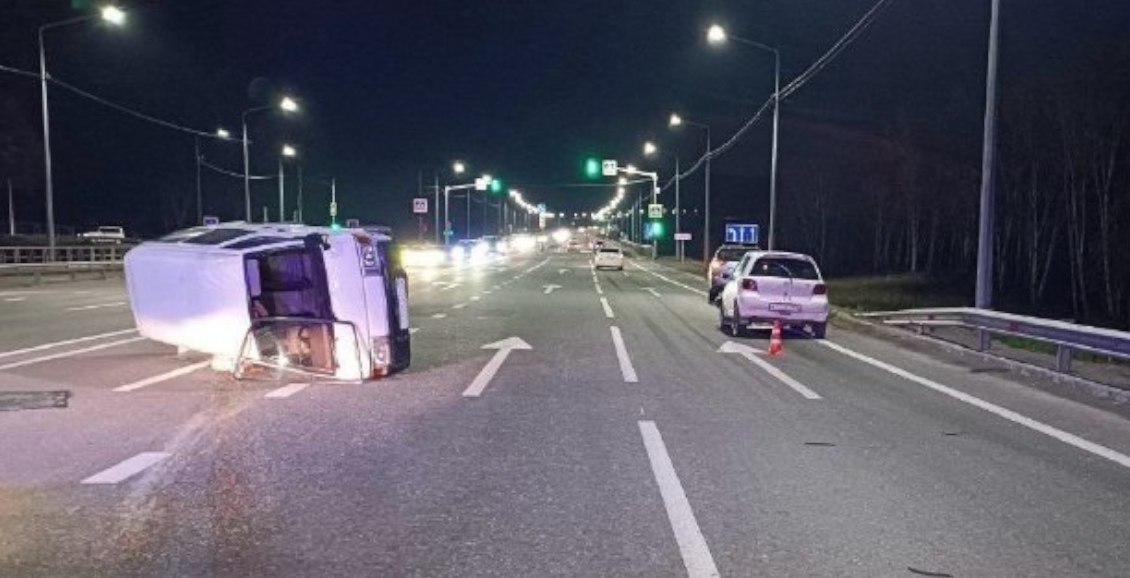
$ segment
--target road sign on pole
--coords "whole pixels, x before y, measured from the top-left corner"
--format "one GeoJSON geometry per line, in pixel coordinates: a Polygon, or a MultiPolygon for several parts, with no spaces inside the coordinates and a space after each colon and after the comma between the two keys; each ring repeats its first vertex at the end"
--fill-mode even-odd
{"type": "Polygon", "coordinates": [[[331,218],[332,217],[336,217],[338,212],[338,206],[336,202],[337,201],[331,201],[329,209],[331,218]]]}
{"type": "Polygon", "coordinates": [[[657,219],[663,217],[663,204],[648,204],[648,217],[652,219],[657,219]]]}
{"type": "Polygon", "coordinates": [[[475,190],[480,191],[484,191],[488,189],[489,182],[486,178],[480,177],[475,179],[474,186],[475,190]]]}
{"type": "Polygon", "coordinates": [[[425,196],[425,198],[413,198],[413,214],[428,214],[428,200],[425,196]]]}
{"type": "Polygon", "coordinates": [[[220,219],[215,216],[203,216],[202,221],[202,225],[212,227],[217,225],[220,223],[220,219]]]}
{"type": "Polygon", "coordinates": [[[725,242],[739,244],[757,244],[759,241],[759,226],[756,224],[727,224],[725,227],[725,242]]]}
{"type": "Polygon", "coordinates": [[[602,176],[616,176],[617,172],[618,165],[616,159],[604,159],[602,162],[602,176]]]}
{"type": "Polygon", "coordinates": [[[681,232],[679,233],[675,233],[674,238],[677,241],[691,241],[692,237],[691,233],[685,232],[681,232]]]}

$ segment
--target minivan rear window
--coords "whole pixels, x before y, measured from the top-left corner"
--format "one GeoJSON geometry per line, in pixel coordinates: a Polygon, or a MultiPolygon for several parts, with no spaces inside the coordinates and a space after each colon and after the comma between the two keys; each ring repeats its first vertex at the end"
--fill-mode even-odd
{"type": "Polygon", "coordinates": [[[820,280],[816,267],[809,261],[802,259],[782,257],[763,257],[755,261],[750,276],[775,277],[808,280],[820,280]]]}

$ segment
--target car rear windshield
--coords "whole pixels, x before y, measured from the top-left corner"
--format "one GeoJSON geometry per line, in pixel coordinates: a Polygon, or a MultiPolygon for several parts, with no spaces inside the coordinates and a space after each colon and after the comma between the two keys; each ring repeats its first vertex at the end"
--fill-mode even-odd
{"type": "Polygon", "coordinates": [[[601,248],[599,252],[604,253],[620,253],[620,249],[616,248],[601,248]]]}
{"type": "Polygon", "coordinates": [[[716,258],[717,260],[725,262],[735,262],[740,260],[748,250],[747,248],[721,248],[717,251],[716,258]]]}
{"type": "Polygon", "coordinates": [[[820,280],[819,275],[815,266],[810,262],[803,259],[780,257],[762,257],[755,262],[751,275],[765,277],[777,277],[808,280],[820,280]]]}

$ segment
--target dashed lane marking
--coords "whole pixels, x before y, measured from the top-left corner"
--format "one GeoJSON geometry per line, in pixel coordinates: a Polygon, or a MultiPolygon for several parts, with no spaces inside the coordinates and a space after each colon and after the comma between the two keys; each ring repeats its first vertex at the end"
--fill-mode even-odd
{"type": "Polygon", "coordinates": [[[48,355],[9,363],[4,365],[0,365],[0,371],[6,370],[58,359],[60,359],[117,346],[131,343],[143,340],[143,337],[135,337],[101,344],[88,347],[48,355]]]}
{"type": "Polygon", "coordinates": [[[130,478],[168,458],[170,454],[166,452],[143,452],[102,471],[82,480],[82,484],[108,485],[117,484],[130,478]]]}

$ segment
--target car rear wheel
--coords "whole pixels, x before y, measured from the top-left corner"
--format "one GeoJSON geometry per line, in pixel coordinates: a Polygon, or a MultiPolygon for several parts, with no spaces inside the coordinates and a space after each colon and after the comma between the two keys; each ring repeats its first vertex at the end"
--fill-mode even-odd
{"type": "Polygon", "coordinates": [[[730,326],[726,317],[723,305],[719,302],[717,305],[718,315],[718,326],[721,331],[725,334],[730,334],[730,326]]]}
{"type": "Polygon", "coordinates": [[[733,311],[729,319],[730,327],[730,334],[735,337],[741,337],[744,331],[740,321],[740,317],[737,303],[735,302],[733,311]]]}
{"type": "Polygon", "coordinates": [[[827,323],[816,323],[811,325],[812,334],[815,339],[825,339],[826,333],[827,323]]]}

